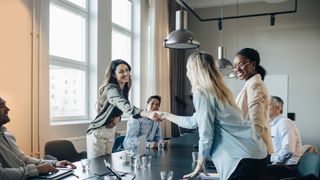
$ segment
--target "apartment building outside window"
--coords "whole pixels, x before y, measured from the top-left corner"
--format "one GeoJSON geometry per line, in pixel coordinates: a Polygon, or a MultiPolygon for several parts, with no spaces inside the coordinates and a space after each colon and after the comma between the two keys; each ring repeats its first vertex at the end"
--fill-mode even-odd
{"type": "Polygon", "coordinates": [[[87,0],[51,0],[50,3],[49,26],[49,54],[50,70],[49,74],[50,80],[50,121],[61,121],[84,120],[88,119],[88,87],[87,89],[88,80],[88,4],[87,0]]]}

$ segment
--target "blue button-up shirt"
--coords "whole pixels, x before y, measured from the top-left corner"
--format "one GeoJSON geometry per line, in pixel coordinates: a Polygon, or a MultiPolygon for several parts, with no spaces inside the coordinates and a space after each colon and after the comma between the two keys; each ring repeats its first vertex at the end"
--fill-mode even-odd
{"type": "Polygon", "coordinates": [[[147,135],[147,142],[158,142],[162,140],[160,124],[159,122],[156,122],[146,118],[141,118],[135,119],[133,118],[128,121],[127,126],[127,132],[123,144],[126,150],[134,150],[137,148],[138,142],[138,138],[142,136],[143,135],[147,135]]]}
{"type": "Polygon", "coordinates": [[[270,123],[270,127],[272,140],[273,144],[274,152],[271,156],[271,162],[273,163],[296,164],[299,162],[298,161],[302,154],[302,148],[301,137],[299,132],[294,121],[291,120],[284,116],[285,115],[280,114],[280,115],[273,119],[270,123]]]}
{"type": "Polygon", "coordinates": [[[239,109],[232,107],[221,102],[209,93],[200,91],[195,91],[193,94],[193,102],[196,112],[191,116],[176,116],[164,113],[166,118],[184,128],[199,128],[199,155],[202,156],[211,158],[215,165],[220,176],[220,180],[227,180],[236,168],[241,159],[245,158],[264,159],[267,155],[266,147],[261,137],[256,133],[252,120],[245,121],[239,109]]]}

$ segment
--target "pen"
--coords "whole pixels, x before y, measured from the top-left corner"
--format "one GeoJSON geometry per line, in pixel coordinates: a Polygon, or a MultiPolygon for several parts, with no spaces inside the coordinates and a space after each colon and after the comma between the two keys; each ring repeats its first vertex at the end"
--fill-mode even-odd
{"type": "Polygon", "coordinates": [[[79,179],[79,176],[73,173],[71,174],[74,176],[78,179],[79,179]]]}
{"type": "Polygon", "coordinates": [[[115,172],[110,168],[110,164],[104,159],[104,163],[108,170],[110,170],[111,173],[115,175],[118,180],[121,180],[121,177],[115,172]]]}

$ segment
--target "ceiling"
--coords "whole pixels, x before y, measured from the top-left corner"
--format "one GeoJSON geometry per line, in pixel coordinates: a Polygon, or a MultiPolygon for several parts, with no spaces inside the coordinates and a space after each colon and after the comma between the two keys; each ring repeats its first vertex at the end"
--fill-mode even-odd
{"type": "Polygon", "coordinates": [[[203,8],[214,7],[221,6],[222,2],[223,4],[223,6],[234,5],[238,3],[239,4],[243,4],[260,2],[273,3],[278,3],[286,1],[287,0],[182,0],[185,2],[191,7],[194,9],[203,8]]]}

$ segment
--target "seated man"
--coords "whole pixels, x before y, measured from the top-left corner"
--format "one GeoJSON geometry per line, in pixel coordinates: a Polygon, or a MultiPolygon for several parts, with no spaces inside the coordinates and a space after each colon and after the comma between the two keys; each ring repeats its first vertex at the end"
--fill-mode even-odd
{"type": "MultiPolygon", "coordinates": [[[[147,135],[147,140],[148,144],[147,146],[151,148],[156,148],[158,142],[162,142],[160,123],[146,118],[141,118],[135,119],[133,118],[128,121],[127,126],[127,133],[125,138],[123,144],[126,150],[130,151],[130,150],[134,151],[137,149],[138,141],[138,137],[140,137],[143,135],[147,135]]],[[[154,95],[154,96],[149,97],[147,101],[147,111],[158,111],[161,103],[161,97],[159,96],[154,95]]]]}
{"type": "Polygon", "coordinates": [[[65,167],[69,166],[72,168],[77,168],[73,164],[65,160],[61,161],[47,160],[43,160],[31,157],[22,152],[16,143],[14,136],[8,132],[8,131],[3,125],[11,121],[8,115],[9,109],[6,105],[6,102],[0,96],[0,179],[9,179],[13,180],[18,179],[26,179],[29,177],[37,176],[40,174],[46,174],[50,172],[55,172],[57,171],[55,167],[65,167]]]}
{"type": "Polygon", "coordinates": [[[270,161],[274,164],[280,164],[293,165],[297,164],[302,154],[302,146],[300,134],[296,126],[295,122],[291,120],[282,114],[283,112],[283,100],[279,97],[275,96],[271,96],[269,104],[269,112],[270,122],[269,122],[274,152],[271,156],[270,161]]]}

